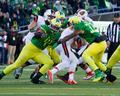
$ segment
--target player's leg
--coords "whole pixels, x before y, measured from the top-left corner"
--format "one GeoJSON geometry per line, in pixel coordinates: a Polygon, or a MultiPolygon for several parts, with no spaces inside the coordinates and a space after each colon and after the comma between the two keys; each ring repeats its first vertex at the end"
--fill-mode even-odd
{"type": "Polygon", "coordinates": [[[32,73],[31,72],[30,79],[32,79],[34,75],[34,74],[38,73],[40,69],[43,65],[37,65],[32,73]]]}
{"type": "Polygon", "coordinates": [[[69,72],[68,84],[72,84],[70,85],[74,84],[77,84],[77,82],[76,82],[74,77],[75,73],[75,68],[76,70],[77,63],[71,63],[69,66],[68,74],[69,72]]]}
{"type": "Polygon", "coordinates": [[[94,57],[98,54],[104,51],[102,50],[105,50],[106,46],[107,46],[105,41],[98,43],[93,43],[85,50],[83,54],[83,58],[89,65],[93,70],[95,73],[95,79],[92,81],[96,81],[94,82],[101,80],[103,78],[103,74],[102,73],[99,69],[99,68],[96,64],[93,58],[91,57],[94,57]],[[94,49],[96,50],[93,50],[94,49]]]}
{"type": "MultiPolygon", "coordinates": [[[[53,60],[55,66],[57,64],[61,61],[59,54],[55,51],[57,50],[53,49],[50,45],[48,48],[47,46],[47,53],[45,50],[46,55],[48,53],[51,59],[53,60]]],[[[30,77],[34,76],[32,75],[36,73],[36,72],[35,70],[31,75],[30,77]]],[[[55,67],[54,67],[54,68],[58,69],[55,67]]],[[[48,72],[50,73],[49,70],[48,72]]],[[[38,68],[37,67],[37,69],[38,69],[38,68]]],[[[56,71],[56,70],[55,69],[55,71],[56,71]]],[[[52,78],[52,77],[51,76],[51,78],[52,78]]]]}
{"type": "Polygon", "coordinates": [[[69,64],[69,69],[67,73],[66,74],[62,76],[57,74],[57,77],[66,83],[71,85],[76,84],[77,84],[77,83],[74,78],[75,71],[76,67],[75,66],[77,65],[73,64],[69,64]]]}
{"type": "Polygon", "coordinates": [[[23,69],[28,66],[33,64],[34,63],[30,63],[28,60],[23,66],[15,70],[14,74],[15,78],[15,79],[19,79],[19,78],[22,74],[23,73],[23,69]]]}
{"type": "Polygon", "coordinates": [[[120,59],[120,46],[118,46],[118,47],[113,54],[109,60],[107,66],[107,68],[112,69],[113,65],[114,67],[116,63],[117,64],[120,59]]]}
{"type": "Polygon", "coordinates": [[[35,74],[34,75],[32,78],[31,82],[37,84],[39,84],[39,78],[45,74],[45,72],[46,74],[48,70],[52,67],[54,63],[53,62],[49,56],[42,52],[42,51],[43,50],[39,51],[33,59],[35,61],[38,63],[43,65],[39,70],[39,72],[35,74]]]}
{"type": "MultiPolygon", "coordinates": [[[[80,66],[84,71],[85,69],[86,75],[87,73],[86,77],[83,78],[86,80],[87,80],[93,77],[94,76],[94,72],[85,64],[83,64],[84,62],[81,56],[80,58],[78,57],[79,58],[78,63],[75,63],[79,65],[77,66],[80,66]]],[[[69,72],[65,73],[67,74],[61,75],[57,75],[57,77],[66,83],[67,80],[68,82],[69,76],[69,72]]],[[[83,52],[82,50],[81,54],[83,52]]],[[[74,57],[73,55],[72,57],[74,57]]],[[[72,73],[71,71],[70,73],[72,73]]],[[[76,61],[77,61],[77,60],[76,59],[76,61]]],[[[76,71],[77,71],[77,70],[76,69],[76,71]]]]}
{"type": "Polygon", "coordinates": [[[79,66],[86,72],[86,76],[82,78],[85,80],[88,80],[92,78],[93,76],[94,78],[94,71],[91,70],[89,66],[85,63],[82,63],[77,66],[79,66]]]}
{"type": "Polygon", "coordinates": [[[20,79],[18,78],[22,75],[23,71],[23,68],[25,67],[19,67],[21,68],[17,68],[14,72],[15,79],[20,79]]]}
{"type": "Polygon", "coordinates": [[[77,82],[76,82],[74,77],[76,68],[77,66],[78,60],[76,56],[75,56],[73,52],[69,51],[70,58],[69,56],[70,61],[69,70],[68,68],[69,75],[68,84],[77,84],[77,82]]]}
{"type": "MultiPolygon", "coordinates": [[[[106,42],[102,41],[104,42],[100,42],[99,45],[99,49],[98,47],[99,53],[95,54],[93,57],[94,60],[99,69],[103,71],[103,73],[106,69],[106,67],[102,62],[102,58],[106,49],[106,42]]],[[[98,45],[97,43],[96,47],[98,45]]]]}
{"type": "Polygon", "coordinates": [[[106,71],[106,67],[105,64],[102,63],[101,60],[104,53],[103,51],[102,53],[100,53],[97,55],[93,57],[96,64],[99,68],[99,69],[103,71],[103,72],[106,71]]]}
{"type": "Polygon", "coordinates": [[[11,64],[11,58],[12,50],[12,46],[10,44],[8,47],[8,62],[6,63],[11,64]]]}
{"type": "Polygon", "coordinates": [[[48,53],[52,60],[53,60],[54,64],[57,64],[61,62],[61,60],[60,56],[57,52],[55,48],[54,50],[50,45],[48,48],[47,46],[48,53]]]}
{"type": "Polygon", "coordinates": [[[101,48],[98,50],[102,49],[104,49],[100,51],[102,52],[98,54],[100,55],[96,55],[96,60],[95,60],[98,67],[107,75],[106,78],[108,81],[113,82],[116,80],[116,76],[113,75],[109,73],[105,65],[100,62],[104,53],[105,49],[105,45],[104,47],[105,43],[106,42],[102,42],[100,43],[101,47],[100,45],[101,48]]]}
{"type": "Polygon", "coordinates": [[[109,60],[107,66],[107,70],[105,72],[107,75],[106,79],[111,82],[113,82],[117,79],[116,76],[112,75],[111,72],[112,67],[116,65],[114,64],[118,64],[117,63],[120,59],[120,46],[118,46],[118,47],[113,54],[109,60]]]}
{"type": "MultiPolygon", "coordinates": [[[[93,76],[94,78],[94,72],[85,64],[82,63],[77,66],[79,66],[85,71],[87,75],[84,77],[83,78],[84,80],[88,80],[92,78],[93,76]]],[[[61,75],[57,75],[57,77],[66,83],[69,83],[67,82],[69,78],[69,72],[65,73],[67,74],[61,75]]]]}
{"type": "Polygon", "coordinates": [[[85,80],[88,80],[92,78],[93,76],[94,78],[94,71],[92,71],[90,67],[85,63],[82,57],[79,57],[78,64],[77,66],[81,67],[86,73],[86,76],[82,78],[85,80]]]}
{"type": "MultiPolygon", "coordinates": [[[[105,72],[106,68],[106,67],[103,63],[102,65],[101,59],[102,61],[102,57],[104,53],[105,52],[101,53],[103,52],[100,53],[92,58],[94,59],[94,60],[96,64],[101,71],[101,72],[105,72]]],[[[104,80],[105,76],[104,74],[102,75],[101,73],[101,78],[102,76],[101,81],[104,80]]],[[[92,80],[98,82],[96,80],[98,79],[94,78],[94,80],[92,80]]],[[[99,75],[99,74],[98,73],[98,75],[99,75]]]]}
{"type": "Polygon", "coordinates": [[[60,55],[61,59],[61,63],[57,64],[55,67],[54,66],[52,70],[49,70],[48,74],[49,73],[48,75],[50,79],[51,76],[52,79],[50,80],[51,82],[52,83],[53,83],[53,79],[54,74],[55,74],[59,71],[69,66],[70,62],[69,59],[65,54],[62,46],[60,44],[56,49],[57,51],[60,55]]]}
{"type": "Polygon", "coordinates": [[[48,73],[49,78],[51,78],[50,81],[52,84],[53,82],[53,77],[56,73],[57,75],[57,72],[64,69],[69,67],[70,62],[66,59],[63,59],[62,62],[53,67],[53,69],[49,70],[48,73]]]}
{"type": "Polygon", "coordinates": [[[27,60],[31,58],[32,55],[33,57],[34,53],[34,52],[30,50],[32,49],[31,44],[29,44],[24,47],[16,61],[12,64],[8,66],[4,69],[0,75],[1,80],[2,78],[2,77],[10,73],[14,70],[24,65],[24,64],[27,60]]]}
{"type": "Polygon", "coordinates": [[[15,59],[15,56],[16,46],[12,46],[12,50],[11,57],[11,62],[13,63],[15,59]]]}

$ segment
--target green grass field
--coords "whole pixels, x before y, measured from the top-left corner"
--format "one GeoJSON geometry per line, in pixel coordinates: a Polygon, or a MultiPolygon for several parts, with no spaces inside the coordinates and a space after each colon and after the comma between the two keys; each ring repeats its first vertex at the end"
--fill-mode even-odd
{"type": "MultiPolygon", "coordinates": [[[[16,80],[15,78],[14,80],[13,74],[11,74],[3,78],[0,82],[0,96],[120,96],[120,71],[119,64],[115,69],[114,67],[113,73],[118,77],[117,81],[112,84],[100,82],[98,83],[93,83],[92,80],[87,81],[83,80],[82,79],[85,74],[81,69],[78,70],[75,76],[76,80],[79,83],[76,85],[68,85],[56,78],[54,80],[54,84],[48,84],[50,83],[44,84],[39,85],[41,84],[35,85],[37,84],[32,84],[30,81],[29,76],[31,73],[34,67],[33,66],[25,68],[23,74],[20,79],[16,80]]],[[[0,71],[1,70],[5,67],[0,67],[0,71]]],[[[47,78],[45,81],[48,82],[47,78]]]]}

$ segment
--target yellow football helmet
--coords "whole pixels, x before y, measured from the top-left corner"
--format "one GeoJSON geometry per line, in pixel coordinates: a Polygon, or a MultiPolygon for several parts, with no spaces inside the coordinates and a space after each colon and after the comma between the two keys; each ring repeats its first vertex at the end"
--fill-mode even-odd
{"type": "Polygon", "coordinates": [[[69,22],[72,24],[76,24],[80,22],[81,22],[81,21],[80,17],[76,16],[71,16],[73,17],[69,18],[69,22]]]}
{"type": "Polygon", "coordinates": [[[64,18],[65,18],[65,14],[59,11],[55,12],[55,17],[59,19],[64,18]]]}
{"type": "Polygon", "coordinates": [[[62,25],[60,20],[58,20],[55,18],[51,20],[51,24],[57,27],[61,27],[61,25],[62,25]]]}

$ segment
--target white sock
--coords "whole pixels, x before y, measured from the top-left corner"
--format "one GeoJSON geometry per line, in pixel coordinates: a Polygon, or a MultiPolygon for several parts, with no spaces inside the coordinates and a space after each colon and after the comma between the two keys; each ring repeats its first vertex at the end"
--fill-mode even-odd
{"type": "Polygon", "coordinates": [[[56,66],[51,70],[51,71],[53,75],[57,73],[59,70],[56,66]]]}
{"type": "Polygon", "coordinates": [[[74,72],[69,72],[69,80],[74,80],[74,72]]]}
{"type": "Polygon", "coordinates": [[[86,69],[85,68],[86,73],[88,73],[92,71],[89,67],[86,69]]]}
{"type": "Polygon", "coordinates": [[[57,65],[52,69],[52,73],[55,74],[59,71],[64,69],[69,66],[68,64],[70,63],[63,61],[65,62],[62,62],[57,65]]]}

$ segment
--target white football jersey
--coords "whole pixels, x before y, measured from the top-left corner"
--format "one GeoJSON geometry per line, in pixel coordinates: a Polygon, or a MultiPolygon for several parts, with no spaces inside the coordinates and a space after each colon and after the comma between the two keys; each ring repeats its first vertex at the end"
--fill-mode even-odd
{"type": "MultiPolygon", "coordinates": [[[[33,37],[34,36],[34,32],[30,32],[23,38],[23,42],[25,42],[25,44],[29,43],[33,37]]],[[[36,28],[35,29],[42,27],[41,26],[41,25],[45,25],[45,21],[43,17],[42,16],[38,16],[36,28]]]]}

